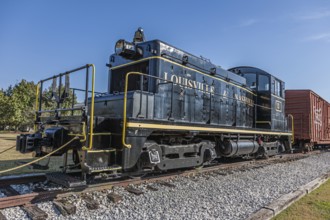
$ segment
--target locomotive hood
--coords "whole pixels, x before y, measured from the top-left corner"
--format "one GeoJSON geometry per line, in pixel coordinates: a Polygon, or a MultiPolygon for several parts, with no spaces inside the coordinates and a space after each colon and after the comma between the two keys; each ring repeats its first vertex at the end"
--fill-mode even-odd
{"type": "Polygon", "coordinates": [[[106,65],[110,68],[113,68],[121,65],[128,64],[132,62],[136,62],[143,61],[149,59],[164,58],[191,68],[196,69],[204,73],[209,75],[218,77],[239,85],[246,85],[246,79],[232,72],[226,70],[210,62],[210,60],[202,57],[203,56],[198,57],[158,39],[148,41],[128,42],[122,39],[117,41],[115,48],[115,53],[110,56],[110,63],[106,65]]]}

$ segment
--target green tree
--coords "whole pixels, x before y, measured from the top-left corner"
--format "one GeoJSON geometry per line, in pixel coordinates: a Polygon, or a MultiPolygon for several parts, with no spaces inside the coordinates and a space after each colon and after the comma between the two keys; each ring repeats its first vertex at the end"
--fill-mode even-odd
{"type": "Polygon", "coordinates": [[[0,96],[0,121],[2,129],[8,126],[14,126],[15,122],[14,122],[16,114],[15,109],[16,104],[14,102],[8,94],[7,89],[6,91],[2,90],[1,89],[0,96]]]}
{"type": "MultiPolygon", "coordinates": [[[[23,79],[20,82],[13,86],[9,86],[6,90],[0,89],[0,129],[3,129],[8,126],[11,128],[16,130],[20,128],[29,127],[29,128],[33,127],[36,111],[36,89],[37,85],[33,82],[29,82],[23,79]]],[[[61,99],[61,108],[71,108],[73,102],[75,105],[77,102],[77,97],[73,95],[72,90],[68,91],[68,95],[64,93],[65,90],[63,86],[61,89],[61,95],[58,94],[55,96],[52,95],[52,89],[51,87],[42,91],[42,110],[53,110],[57,108],[57,102],[61,99]]],[[[71,110],[66,112],[62,112],[61,115],[71,115],[71,110]]],[[[45,113],[41,116],[53,116],[56,114],[52,113],[46,114],[45,113]]]]}
{"type": "Polygon", "coordinates": [[[35,94],[36,86],[33,82],[29,82],[23,79],[17,84],[13,86],[9,86],[6,90],[0,89],[0,125],[2,129],[8,126],[12,129],[14,128],[16,130],[22,126],[33,127],[35,94]]]}
{"type": "Polygon", "coordinates": [[[30,127],[32,128],[35,115],[35,100],[36,84],[33,82],[29,82],[23,79],[22,81],[17,84],[12,88],[12,93],[10,97],[14,117],[12,119],[12,125],[17,129],[23,126],[30,127]]]}
{"type": "Polygon", "coordinates": [[[8,110],[9,105],[8,100],[8,96],[6,96],[5,91],[4,92],[1,88],[0,93],[0,129],[4,129],[4,128],[8,123],[8,116],[9,108],[8,110]]]}

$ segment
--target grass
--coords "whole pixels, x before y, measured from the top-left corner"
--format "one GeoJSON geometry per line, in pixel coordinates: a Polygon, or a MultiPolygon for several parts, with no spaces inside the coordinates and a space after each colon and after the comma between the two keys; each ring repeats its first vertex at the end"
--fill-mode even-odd
{"type": "Polygon", "coordinates": [[[275,220],[317,220],[330,219],[330,180],[329,180],[311,193],[305,196],[301,199],[292,205],[277,216],[272,219],[275,220]]]}
{"type": "Polygon", "coordinates": [[[0,134],[0,164],[2,160],[3,161],[13,160],[22,159],[31,159],[32,157],[31,153],[25,154],[23,154],[19,152],[17,152],[15,147],[7,151],[4,151],[11,147],[15,145],[16,145],[16,136],[20,134],[12,132],[8,133],[7,131],[6,133],[2,132],[0,134]]]}

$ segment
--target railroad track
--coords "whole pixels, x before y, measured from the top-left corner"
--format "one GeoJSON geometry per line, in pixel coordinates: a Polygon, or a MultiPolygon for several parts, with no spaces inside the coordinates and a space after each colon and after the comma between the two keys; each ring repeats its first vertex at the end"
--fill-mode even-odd
{"type": "MultiPolygon", "coordinates": [[[[226,175],[236,170],[257,169],[271,164],[288,162],[304,158],[310,155],[322,153],[321,151],[315,151],[308,154],[286,154],[270,158],[266,160],[257,160],[241,161],[233,163],[224,163],[212,166],[195,169],[184,170],[160,174],[156,174],[138,178],[103,182],[91,184],[81,187],[57,190],[44,191],[43,189],[37,188],[31,193],[21,194],[12,187],[12,185],[28,184],[42,182],[46,180],[46,176],[45,174],[8,177],[0,177],[0,190],[6,197],[0,198],[0,210],[5,208],[20,206],[28,215],[32,219],[43,219],[47,218],[47,214],[35,205],[40,202],[53,201],[55,207],[64,215],[74,214],[76,209],[74,205],[66,202],[66,198],[74,194],[76,194],[83,198],[88,209],[97,209],[99,204],[87,194],[94,191],[103,191],[116,186],[119,187],[124,187],[129,192],[136,195],[142,194],[143,192],[135,187],[133,186],[145,183],[157,183],[169,187],[175,187],[175,185],[167,181],[178,177],[200,175],[210,173],[214,173],[217,175],[226,175]]],[[[121,200],[122,196],[112,193],[106,195],[110,201],[117,202],[121,200]]],[[[154,191],[159,190],[151,185],[150,184],[146,189],[154,191]]],[[[2,215],[0,211],[0,219],[6,219],[2,215]]]]}

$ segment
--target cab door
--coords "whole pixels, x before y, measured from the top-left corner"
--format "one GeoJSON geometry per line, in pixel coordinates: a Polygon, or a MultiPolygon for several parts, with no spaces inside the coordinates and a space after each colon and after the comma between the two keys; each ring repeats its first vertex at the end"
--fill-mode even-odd
{"type": "Polygon", "coordinates": [[[272,120],[271,118],[272,124],[272,129],[277,130],[283,130],[285,125],[284,107],[285,103],[284,94],[284,82],[283,82],[279,80],[274,77],[272,77],[271,99],[272,105],[272,120]]]}
{"type": "Polygon", "coordinates": [[[270,75],[268,74],[258,73],[257,76],[257,91],[256,112],[256,127],[258,128],[271,129],[272,125],[272,119],[271,121],[272,115],[272,110],[271,106],[272,106],[271,102],[272,102],[271,98],[270,83],[270,75]]]}

